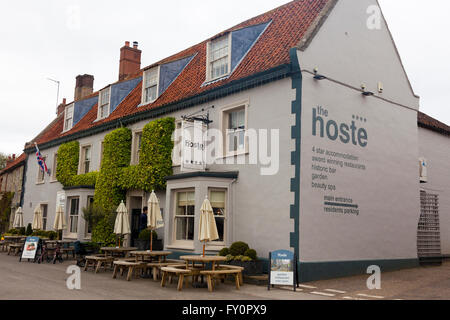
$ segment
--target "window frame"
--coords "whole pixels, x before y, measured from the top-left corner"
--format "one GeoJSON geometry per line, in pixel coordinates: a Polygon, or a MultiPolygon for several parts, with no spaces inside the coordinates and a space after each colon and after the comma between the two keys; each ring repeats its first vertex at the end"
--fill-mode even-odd
{"type": "Polygon", "coordinates": [[[140,160],[140,157],[139,152],[142,148],[142,139],[143,129],[137,129],[132,132],[132,150],[131,165],[138,165],[140,160]],[[137,143],[137,136],[140,135],[141,137],[141,147],[139,150],[137,143]]]}
{"type": "MultiPolygon", "coordinates": [[[[247,154],[249,153],[249,140],[247,134],[248,129],[249,107],[249,99],[244,101],[238,102],[231,105],[226,106],[221,109],[221,130],[223,137],[223,154],[222,152],[224,158],[237,156],[247,154]],[[236,111],[243,108],[245,112],[245,118],[244,141],[244,148],[233,151],[229,151],[229,141],[228,137],[231,132],[229,128],[229,115],[234,111],[236,111]]],[[[221,159],[220,155],[218,158],[221,159]]]]}
{"type": "Polygon", "coordinates": [[[50,182],[58,182],[56,175],[57,163],[57,157],[58,155],[56,151],[53,155],[53,165],[51,174],[51,178],[50,182]]]}
{"type": "Polygon", "coordinates": [[[45,232],[47,226],[48,218],[48,203],[44,202],[45,203],[40,203],[40,207],[42,214],[43,229],[45,232]],[[46,208],[45,215],[44,214],[44,207],[46,208]]]}
{"type": "Polygon", "coordinates": [[[156,67],[151,68],[143,72],[142,92],[141,100],[143,105],[154,103],[159,97],[160,75],[160,66],[156,66],[156,67]],[[147,87],[146,86],[146,82],[148,75],[150,72],[155,70],[156,68],[156,76],[157,74],[156,81],[156,96],[154,100],[152,100],[146,101],[146,91],[147,87]]]}
{"type": "Polygon", "coordinates": [[[229,33],[220,37],[211,40],[207,42],[206,71],[206,82],[209,82],[224,78],[230,75],[232,71],[231,68],[231,64],[232,42],[232,34],[230,31],[229,33]],[[211,65],[216,61],[220,60],[220,59],[212,61],[211,60],[211,47],[212,43],[226,37],[228,37],[228,72],[225,74],[221,75],[217,77],[212,77],[211,72],[211,65]]]}
{"type": "Polygon", "coordinates": [[[104,89],[99,92],[98,107],[97,121],[99,121],[108,118],[110,114],[111,96],[111,86],[108,87],[104,89]],[[102,94],[107,91],[106,90],[108,91],[108,102],[103,104],[102,103],[102,94]],[[102,117],[101,111],[103,106],[107,106],[107,111],[106,115],[102,117]]]}
{"type": "Polygon", "coordinates": [[[69,131],[73,128],[73,127],[74,109],[74,103],[71,104],[65,107],[64,114],[63,132],[63,133],[69,131]],[[70,109],[72,109],[72,117],[68,119],[72,120],[70,121],[70,125],[67,125],[67,120],[68,120],[67,116],[69,108],[70,109]]]}
{"type": "Polygon", "coordinates": [[[187,188],[183,189],[173,190],[173,206],[174,204],[173,211],[172,222],[173,227],[172,232],[172,245],[178,246],[182,246],[186,247],[193,246],[195,242],[195,232],[196,224],[195,226],[196,216],[196,210],[197,208],[195,199],[196,195],[196,188],[187,188]],[[177,215],[178,201],[178,195],[182,193],[194,193],[194,215],[182,215],[184,216],[177,215]],[[177,240],[177,218],[193,219],[193,224],[194,228],[193,235],[193,240],[177,240]]]}
{"type": "MultiPolygon", "coordinates": [[[[227,242],[227,235],[228,227],[227,229],[228,215],[228,189],[226,188],[214,187],[209,187],[208,190],[208,199],[212,200],[211,193],[214,192],[224,192],[224,210],[225,212],[223,217],[224,221],[223,226],[223,241],[218,240],[208,243],[209,246],[225,246],[227,242]]],[[[216,218],[216,215],[213,216],[216,218]]]]}
{"type": "Polygon", "coordinates": [[[93,151],[92,144],[83,144],[85,145],[80,145],[80,149],[79,168],[78,173],[79,175],[86,174],[92,172],[93,172],[92,167],[92,157],[93,151]],[[86,148],[89,148],[90,150],[89,169],[88,173],[84,170],[86,169],[85,164],[85,152],[86,148]]]}
{"type": "MultiPolygon", "coordinates": [[[[36,162],[38,170],[36,184],[40,185],[41,184],[45,184],[46,181],[45,180],[46,172],[43,172],[41,169],[41,168],[37,162],[36,162]],[[40,180],[40,177],[42,173],[42,180],[40,180]]],[[[42,155],[42,159],[43,157],[45,164],[48,157],[48,155],[42,155]]]]}
{"type": "MultiPolygon", "coordinates": [[[[90,233],[89,230],[89,224],[85,219],[85,223],[84,234],[85,239],[91,239],[92,233],[92,229],[90,233]]],[[[91,205],[93,205],[94,197],[95,196],[87,196],[87,201],[86,208],[87,208],[91,205]],[[93,201],[90,201],[91,200],[93,201]]]]}
{"type": "Polygon", "coordinates": [[[80,210],[80,197],[76,196],[74,197],[68,197],[67,200],[69,205],[68,206],[69,209],[67,215],[68,213],[68,220],[67,218],[68,224],[67,233],[70,238],[77,238],[78,234],[80,210]],[[78,200],[78,206],[77,210],[76,215],[72,215],[72,200],[78,200]],[[73,216],[77,218],[76,228],[76,232],[72,232],[72,220],[73,216]]]}

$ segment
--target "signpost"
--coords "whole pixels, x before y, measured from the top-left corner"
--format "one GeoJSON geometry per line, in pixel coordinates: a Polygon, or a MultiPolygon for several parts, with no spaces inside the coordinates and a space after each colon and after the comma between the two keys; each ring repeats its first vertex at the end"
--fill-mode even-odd
{"type": "Polygon", "coordinates": [[[297,259],[294,253],[289,251],[283,250],[278,250],[269,254],[269,277],[268,290],[276,285],[285,286],[293,286],[294,292],[298,286],[297,259]]]}
{"type": "Polygon", "coordinates": [[[205,137],[207,129],[207,125],[200,121],[182,121],[182,153],[181,170],[182,172],[191,171],[205,171],[206,167],[206,144],[205,137]]]}
{"type": "Polygon", "coordinates": [[[22,259],[35,260],[37,251],[38,251],[40,241],[40,237],[27,237],[24,246],[22,254],[20,258],[20,262],[22,259]]]}

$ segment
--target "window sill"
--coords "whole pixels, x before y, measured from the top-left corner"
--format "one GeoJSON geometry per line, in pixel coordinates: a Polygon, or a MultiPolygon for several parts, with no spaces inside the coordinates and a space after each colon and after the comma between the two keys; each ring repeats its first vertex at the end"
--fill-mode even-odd
{"type": "Polygon", "coordinates": [[[178,244],[175,244],[166,246],[168,249],[177,249],[182,250],[195,251],[195,249],[194,245],[188,245],[178,244]]]}
{"type": "Polygon", "coordinates": [[[45,184],[45,181],[41,181],[43,182],[36,182],[36,185],[41,185],[45,184]]]}
{"type": "Polygon", "coordinates": [[[208,251],[216,251],[218,252],[223,249],[227,247],[225,244],[215,244],[213,245],[206,245],[205,250],[208,251]]]}
{"type": "Polygon", "coordinates": [[[56,183],[60,181],[57,180],[51,180],[50,183],[56,183]]]}

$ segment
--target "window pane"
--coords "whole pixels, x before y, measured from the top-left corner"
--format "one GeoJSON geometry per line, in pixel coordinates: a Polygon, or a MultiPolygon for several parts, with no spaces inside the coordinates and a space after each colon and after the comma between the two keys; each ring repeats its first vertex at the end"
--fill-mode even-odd
{"type": "Polygon", "coordinates": [[[157,94],[157,87],[155,84],[154,86],[147,88],[146,88],[145,92],[145,96],[146,102],[152,101],[156,100],[157,94]]]}
{"type": "Polygon", "coordinates": [[[157,77],[158,75],[158,71],[157,67],[146,72],[145,77],[145,88],[147,88],[151,86],[157,85],[158,81],[157,77]]]}
{"type": "Polygon", "coordinates": [[[217,229],[219,237],[219,239],[217,241],[223,242],[224,240],[224,225],[225,219],[221,217],[215,217],[217,229]]]}

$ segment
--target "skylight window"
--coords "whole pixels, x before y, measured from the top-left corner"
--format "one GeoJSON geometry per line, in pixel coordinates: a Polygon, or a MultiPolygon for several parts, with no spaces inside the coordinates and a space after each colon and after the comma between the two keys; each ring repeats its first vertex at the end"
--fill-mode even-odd
{"type": "Polygon", "coordinates": [[[64,132],[67,131],[71,130],[73,126],[74,107],[74,104],[70,104],[72,105],[67,106],[65,110],[64,117],[64,132]]]}
{"type": "Polygon", "coordinates": [[[109,116],[110,106],[110,93],[111,87],[108,87],[100,92],[99,104],[98,113],[98,119],[100,120],[105,118],[109,116]]]}
{"type": "Polygon", "coordinates": [[[227,35],[212,41],[208,44],[208,63],[207,67],[208,71],[208,80],[211,81],[225,76],[230,73],[230,60],[231,56],[230,52],[231,46],[230,44],[231,34],[227,35]]]}
{"type": "Polygon", "coordinates": [[[159,76],[159,67],[155,67],[155,68],[145,71],[144,76],[143,101],[144,104],[153,102],[158,98],[159,76]]]}

